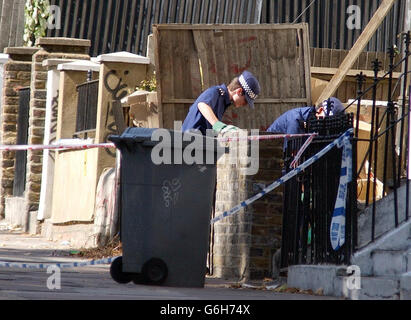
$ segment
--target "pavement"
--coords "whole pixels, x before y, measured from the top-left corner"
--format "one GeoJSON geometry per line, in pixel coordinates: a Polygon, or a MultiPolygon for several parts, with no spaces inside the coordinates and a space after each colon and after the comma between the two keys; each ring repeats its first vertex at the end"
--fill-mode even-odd
{"type": "MultiPolygon", "coordinates": [[[[110,265],[97,265],[62,269],[60,287],[50,289],[49,283],[54,273],[44,270],[37,270],[28,268],[0,266],[0,300],[144,300],[282,300],[341,300],[334,297],[323,296],[320,292],[316,294],[304,292],[290,288],[286,288],[286,280],[269,281],[258,281],[243,283],[207,276],[204,288],[178,288],[138,285],[131,283],[125,285],[114,282],[109,273],[110,265]],[[279,288],[284,288],[282,292],[277,292],[279,288]]],[[[91,260],[72,256],[70,252],[79,250],[66,241],[50,241],[38,235],[31,235],[23,232],[19,229],[12,229],[2,220],[0,224],[0,263],[5,262],[21,264],[26,263],[39,263],[48,264],[82,262],[91,260]]]]}

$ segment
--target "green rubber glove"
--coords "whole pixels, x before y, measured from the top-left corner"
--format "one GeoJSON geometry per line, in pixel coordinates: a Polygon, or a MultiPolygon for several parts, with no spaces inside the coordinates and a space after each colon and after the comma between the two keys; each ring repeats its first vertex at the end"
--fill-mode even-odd
{"type": "Polygon", "coordinates": [[[232,132],[240,130],[238,127],[231,125],[226,125],[220,132],[223,134],[228,132],[232,132]]]}
{"type": "Polygon", "coordinates": [[[212,129],[218,133],[222,131],[225,127],[226,127],[228,126],[224,123],[220,121],[217,121],[213,126],[212,128],[214,128],[212,129]]]}

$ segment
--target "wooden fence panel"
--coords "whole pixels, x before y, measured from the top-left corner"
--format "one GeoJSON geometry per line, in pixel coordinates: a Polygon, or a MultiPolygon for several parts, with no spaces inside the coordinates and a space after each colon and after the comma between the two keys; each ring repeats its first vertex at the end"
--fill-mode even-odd
{"type": "Polygon", "coordinates": [[[160,108],[163,118],[163,127],[172,129],[175,121],[183,121],[190,106],[204,89],[217,84],[227,83],[246,69],[254,73],[261,83],[262,91],[256,102],[254,110],[230,107],[225,114],[224,121],[243,128],[264,130],[283,112],[294,107],[311,103],[310,78],[310,63],[307,24],[283,25],[183,25],[169,25],[161,24],[153,26],[156,51],[156,70],[160,108]]]}

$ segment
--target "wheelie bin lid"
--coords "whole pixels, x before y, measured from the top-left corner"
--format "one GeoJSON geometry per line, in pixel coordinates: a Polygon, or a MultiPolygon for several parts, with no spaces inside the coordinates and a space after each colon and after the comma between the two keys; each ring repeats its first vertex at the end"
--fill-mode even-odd
{"type": "Polygon", "coordinates": [[[212,151],[216,152],[220,151],[224,149],[223,153],[227,153],[229,149],[219,146],[217,139],[208,136],[204,136],[201,134],[190,132],[179,132],[171,130],[166,129],[133,127],[129,127],[120,135],[109,135],[108,140],[114,143],[117,148],[121,150],[125,147],[129,150],[137,143],[144,145],[142,146],[152,147],[161,142],[160,141],[152,140],[153,133],[157,130],[164,130],[170,132],[170,147],[177,145],[183,148],[192,143],[191,139],[186,139],[189,137],[203,140],[203,149],[207,151],[212,151]],[[178,144],[174,144],[174,139],[177,137],[182,137],[178,144]],[[185,139],[182,139],[183,135],[185,139]]]}

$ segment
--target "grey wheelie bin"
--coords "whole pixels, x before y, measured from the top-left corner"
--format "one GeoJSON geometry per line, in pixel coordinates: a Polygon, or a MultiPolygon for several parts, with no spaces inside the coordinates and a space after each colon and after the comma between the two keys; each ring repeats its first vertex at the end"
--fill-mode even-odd
{"type": "Polygon", "coordinates": [[[109,140],[115,143],[121,154],[121,175],[120,179],[121,197],[121,212],[120,235],[124,255],[113,261],[110,272],[113,279],[118,282],[125,283],[132,281],[137,284],[150,284],[183,287],[204,287],[210,220],[216,180],[216,154],[215,139],[198,135],[197,138],[205,140],[210,139],[214,141],[214,146],[204,147],[201,153],[204,158],[204,164],[186,164],[183,154],[190,142],[183,141],[181,134],[161,128],[163,134],[169,134],[171,140],[152,141],[152,134],[158,129],[136,128],[127,128],[121,136],[110,136],[109,140]],[[205,164],[206,158],[211,156],[214,160],[212,164],[205,164]],[[164,160],[162,164],[157,164],[159,155],[164,160]]]}

